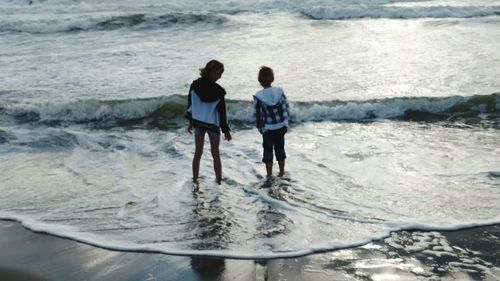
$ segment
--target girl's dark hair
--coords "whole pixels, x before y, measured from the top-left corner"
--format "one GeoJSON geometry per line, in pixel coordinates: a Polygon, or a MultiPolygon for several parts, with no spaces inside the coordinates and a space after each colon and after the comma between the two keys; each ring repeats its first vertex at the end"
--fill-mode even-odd
{"type": "Polygon", "coordinates": [[[260,69],[258,76],[258,80],[259,82],[262,86],[269,85],[274,81],[274,75],[273,71],[270,67],[264,66],[263,65],[260,69]]]}
{"type": "Polygon", "coordinates": [[[219,72],[222,74],[224,71],[224,65],[220,62],[216,60],[212,60],[208,62],[204,68],[200,68],[200,73],[201,77],[205,78],[209,78],[212,73],[216,73],[219,72]]]}

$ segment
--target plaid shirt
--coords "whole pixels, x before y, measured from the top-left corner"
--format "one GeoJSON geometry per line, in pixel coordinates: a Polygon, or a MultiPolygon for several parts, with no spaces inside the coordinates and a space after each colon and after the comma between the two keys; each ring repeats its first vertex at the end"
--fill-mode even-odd
{"type": "Polygon", "coordinates": [[[279,126],[279,124],[284,124],[276,130],[288,124],[289,112],[289,103],[284,93],[281,98],[277,104],[273,105],[268,105],[263,102],[254,96],[255,103],[253,116],[255,117],[256,123],[256,127],[258,128],[259,132],[264,133],[266,130],[266,126],[271,127],[279,126]]]}

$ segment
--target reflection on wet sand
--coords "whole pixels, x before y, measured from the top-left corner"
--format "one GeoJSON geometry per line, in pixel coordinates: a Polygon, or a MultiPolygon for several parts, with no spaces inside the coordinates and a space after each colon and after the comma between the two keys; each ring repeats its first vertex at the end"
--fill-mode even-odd
{"type": "Polygon", "coordinates": [[[17,223],[0,221],[0,280],[186,280],[201,281],[216,280],[220,281],[239,280],[243,281],[264,280],[298,280],[302,281],[359,280],[497,280],[500,275],[500,253],[497,248],[500,237],[500,225],[448,232],[405,231],[392,233],[390,237],[356,248],[339,250],[290,259],[277,259],[264,261],[254,260],[217,259],[205,257],[185,257],[154,254],[112,251],[61,238],[30,232],[17,223]]]}
{"type": "Polygon", "coordinates": [[[222,275],[225,269],[225,259],[208,258],[198,257],[191,257],[191,268],[201,277],[215,278],[215,277],[222,275]]]}
{"type": "Polygon", "coordinates": [[[196,240],[192,245],[192,249],[203,250],[219,250],[227,248],[227,244],[231,241],[230,236],[232,222],[228,221],[229,216],[225,206],[221,203],[220,194],[216,194],[215,197],[211,198],[204,193],[203,188],[196,184],[193,189],[193,196],[196,202],[196,204],[193,210],[193,223],[188,227],[192,228],[196,228],[195,234],[196,240]]]}

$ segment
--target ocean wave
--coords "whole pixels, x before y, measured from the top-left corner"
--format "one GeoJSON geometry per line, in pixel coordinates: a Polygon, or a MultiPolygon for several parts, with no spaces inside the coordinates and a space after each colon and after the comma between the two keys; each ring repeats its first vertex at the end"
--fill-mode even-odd
{"type": "Polygon", "coordinates": [[[144,30],[166,28],[182,25],[208,24],[217,25],[222,24],[228,20],[223,15],[213,14],[191,13],[177,13],[157,14],[133,13],[122,15],[83,14],[54,16],[48,15],[40,17],[4,17],[4,19],[0,19],[0,32],[22,32],[39,34],[66,32],[93,31],[105,31],[121,29],[131,29],[144,30]]]}
{"type": "MultiPolygon", "coordinates": [[[[291,102],[291,121],[295,123],[325,121],[365,121],[381,119],[394,119],[408,121],[452,121],[469,119],[490,120],[497,123],[500,116],[500,92],[488,95],[437,97],[389,98],[360,101],[327,101],[291,102]]],[[[10,117],[20,123],[51,122],[80,123],[94,123],[108,126],[137,124],[145,120],[152,122],[162,122],[167,121],[175,124],[183,120],[186,109],[187,97],[182,95],[172,95],[146,99],[108,100],[84,100],[67,103],[56,104],[50,103],[34,105],[11,104],[0,108],[0,115],[10,117]]],[[[242,124],[253,124],[252,109],[252,101],[234,100],[228,99],[226,103],[230,122],[242,124]]]]}
{"type": "Polygon", "coordinates": [[[75,123],[96,122],[107,122],[112,121],[117,122],[136,119],[141,119],[149,117],[162,117],[166,118],[180,116],[185,113],[186,97],[179,95],[174,96],[165,96],[156,98],[142,99],[110,100],[82,100],[66,103],[55,104],[51,103],[39,104],[35,105],[31,104],[22,105],[18,104],[13,104],[9,106],[0,107],[0,114],[11,116],[18,121],[22,123],[33,122],[56,121],[75,123]]]}
{"type": "MultiPolygon", "coordinates": [[[[223,9],[193,11],[189,9],[185,12],[174,12],[164,7],[159,8],[169,12],[161,13],[154,11],[121,13],[111,10],[100,12],[82,9],[78,13],[71,10],[57,14],[49,13],[18,13],[2,15],[0,22],[0,32],[44,34],[92,31],[109,31],[121,29],[140,30],[152,30],[180,26],[203,25],[221,25],[229,21],[229,15],[245,11],[251,11],[259,13],[268,12],[264,7],[248,7],[244,5],[223,9]]],[[[374,4],[340,5],[325,5],[321,3],[313,3],[309,5],[289,5],[276,9],[295,13],[297,12],[308,18],[315,20],[343,20],[369,18],[407,19],[422,18],[466,18],[500,16],[500,6],[445,6],[407,7],[385,6],[378,3],[374,4]]],[[[137,11],[143,11],[140,7],[137,11]]]]}
{"type": "Polygon", "coordinates": [[[351,19],[374,18],[403,19],[432,18],[468,18],[494,16],[500,16],[500,6],[440,6],[418,7],[405,7],[383,6],[369,6],[359,5],[357,6],[333,7],[318,7],[302,10],[301,13],[308,18],[316,20],[346,20],[351,19]]]}
{"type": "Polygon", "coordinates": [[[493,179],[500,179],[500,171],[492,171],[487,173],[488,177],[492,178],[493,179]]]}

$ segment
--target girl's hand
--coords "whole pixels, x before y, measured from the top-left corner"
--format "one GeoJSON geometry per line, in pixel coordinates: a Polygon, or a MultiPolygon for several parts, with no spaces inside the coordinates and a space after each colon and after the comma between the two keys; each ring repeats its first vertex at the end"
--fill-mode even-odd
{"type": "Polygon", "coordinates": [[[224,135],[225,140],[230,141],[232,140],[232,136],[231,136],[230,132],[225,132],[224,135]]]}
{"type": "Polygon", "coordinates": [[[193,127],[191,121],[188,126],[187,131],[189,134],[192,134],[192,129],[193,127]]]}

